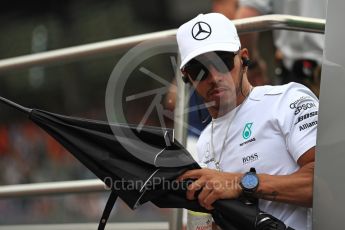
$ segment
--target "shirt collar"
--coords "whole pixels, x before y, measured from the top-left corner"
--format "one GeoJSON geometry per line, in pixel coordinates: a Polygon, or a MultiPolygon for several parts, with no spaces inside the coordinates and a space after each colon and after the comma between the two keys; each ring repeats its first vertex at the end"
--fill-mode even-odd
{"type": "Polygon", "coordinates": [[[249,99],[256,101],[260,101],[261,100],[263,96],[268,95],[278,95],[282,93],[283,93],[283,91],[282,87],[275,87],[271,85],[266,85],[264,86],[258,86],[254,88],[253,89],[250,95],[249,94],[249,99]]]}

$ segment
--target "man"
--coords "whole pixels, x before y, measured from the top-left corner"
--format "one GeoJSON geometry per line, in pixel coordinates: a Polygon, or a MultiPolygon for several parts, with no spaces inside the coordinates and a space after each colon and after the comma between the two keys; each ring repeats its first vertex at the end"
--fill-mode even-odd
{"type": "MultiPolygon", "coordinates": [[[[259,54],[257,50],[253,50],[258,53],[252,53],[254,52],[250,51],[252,59],[251,63],[248,67],[247,76],[250,83],[254,86],[265,85],[272,81],[268,78],[267,74],[267,70],[266,63],[262,58],[259,58],[259,54]]],[[[211,6],[212,12],[220,13],[222,14],[231,20],[236,19],[237,14],[239,7],[239,0],[212,0],[212,8],[211,6]]],[[[263,47],[267,48],[267,45],[263,47]]]]}
{"type": "Polygon", "coordinates": [[[312,206],[314,160],[315,154],[318,102],[316,96],[305,86],[295,83],[279,86],[261,86],[253,88],[247,78],[247,73],[249,54],[247,48],[242,49],[235,26],[230,20],[223,15],[218,13],[201,14],[181,26],[177,32],[177,40],[181,58],[181,70],[184,75],[184,81],[193,85],[196,91],[203,99],[212,117],[212,121],[202,133],[198,141],[197,148],[200,164],[206,164],[209,169],[193,170],[187,172],[178,179],[183,180],[189,178],[196,179],[188,188],[187,199],[198,199],[200,204],[211,211],[213,202],[219,199],[229,199],[244,198],[251,201],[259,197],[259,208],[284,221],[287,225],[299,230],[311,229],[311,224],[308,207],[312,206]]]}
{"type": "MultiPolygon", "coordinates": [[[[282,82],[296,81],[305,85],[313,91],[318,97],[319,93],[321,68],[324,40],[324,35],[315,33],[299,32],[284,30],[278,30],[273,32],[275,45],[277,49],[276,55],[276,59],[281,62],[280,74],[282,82]]],[[[317,18],[325,18],[326,14],[327,0],[239,0],[239,7],[236,14],[236,18],[244,18],[258,16],[268,14],[284,14],[308,17],[317,18]]],[[[257,34],[250,33],[241,37],[242,43],[252,52],[256,54],[256,59],[260,59],[257,47],[257,34]]]]}
{"type": "Polygon", "coordinates": [[[212,0],[212,12],[215,12],[223,14],[225,16],[230,19],[230,20],[235,18],[237,10],[238,10],[239,4],[238,0],[212,0]]]}

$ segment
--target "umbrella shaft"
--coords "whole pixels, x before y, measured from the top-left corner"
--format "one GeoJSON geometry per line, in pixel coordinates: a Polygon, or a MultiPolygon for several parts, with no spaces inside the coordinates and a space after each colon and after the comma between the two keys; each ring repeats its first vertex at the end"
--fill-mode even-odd
{"type": "Polygon", "coordinates": [[[1,97],[0,96],[0,101],[1,101],[15,108],[16,109],[21,111],[25,113],[29,113],[33,110],[28,108],[27,108],[16,103],[5,98],[1,97]]]}

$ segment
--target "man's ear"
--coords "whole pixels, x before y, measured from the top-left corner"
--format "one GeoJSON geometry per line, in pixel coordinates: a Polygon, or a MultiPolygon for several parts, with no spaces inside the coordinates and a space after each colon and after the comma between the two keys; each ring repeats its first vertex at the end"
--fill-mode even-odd
{"type": "Polygon", "coordinates": [[[248,58],[246,58],[242,57],[242,64],[243,68],[247,67],[251,65],[251,60],[248,58]]]}
{"type": "Polygon", "coordinates": [[[249,53],[247,48],[244,48],[240,50],[240,55],[242,62],[242,64],[243,68],[248,67],[251,63],[250,59],[249,58],[249,53]]]}
{"type": "Polygon", "coordinates": [[[249,52],[247,48],[244,48],[240,50],[240,57],[243,59],[249,59],[249,52]]]}

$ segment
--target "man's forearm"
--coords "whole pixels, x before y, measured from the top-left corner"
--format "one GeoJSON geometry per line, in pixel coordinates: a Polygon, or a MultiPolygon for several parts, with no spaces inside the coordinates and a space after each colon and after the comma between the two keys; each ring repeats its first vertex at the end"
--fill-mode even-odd
{"type": "Polygon", "coordinates": [[[313,188],[313,182],[314,162],[307,164],[301,168],[296,172],[290,175],[278,176],[269,175],[265,174],[258,174],[260,182],[259,186],[256,192],[256,196],[261,199],[281,202],[293,204],[301,206],[310,207],[312,206],[313,188]]]}

